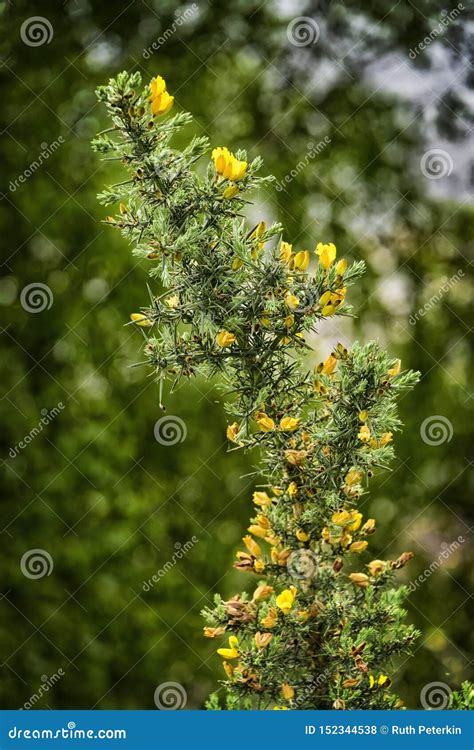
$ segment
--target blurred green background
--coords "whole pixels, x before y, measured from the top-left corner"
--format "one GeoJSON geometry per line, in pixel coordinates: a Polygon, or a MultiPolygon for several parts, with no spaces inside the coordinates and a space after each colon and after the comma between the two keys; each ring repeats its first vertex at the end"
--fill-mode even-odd
{"type": "Polygon", "coordinates": [[[108,123],[93,94],[96,86],[123,69],[142,70],[145,80],[162,73],[179,109],[193,112],[196,132],[209,134],[212,143],[264,156],[264,170],[277,176],[280,186],[258,196],[249,216],[283,221],[287,239],[301,249],[334,240],[341,256],[367,260],[365,281],[351,294],[358,320],[322,324],[314,360],[321,361],[337,340],[376,337],[405,365],[422,371],[419,387],[400,403],[406,430],[396,441],[398,457],[393,473],[377,478],[362,510],[378,518],[378,531],[371,543],[374,557],[393,557],[408,549],[417,555],[400,577],[409,584],[461,535],[464,541],[409,595],[408,616],[423,632],[411,659],[387,668],[408,707],[419,707],[422,686],[439,680],[454,688],[469,676],[472,624],[469,614],[472,567],[468,563],[472,454],[468,431],[473,422],[471,328],[473,220],[472,103],[472,38],[466,36],[472,5],[447,22],[442,2],[364,2],[295,3],[216,0],[185,5],[169,0],[109,4],[85,0],[44,3],[1,3],[2,165],[1,233],[3,263],[0,293],[2,308],[2,561],[0,648],[2,708],[155,708],[154,689],[168,680],[185,686],[188,708],[200,708],[221,675],[213,644],[202,637],[201,609],[217,591],[230,596],[249,582],[231,569],[233,555],[250,513],[249,456],[226,452],[224,414],[220,397],[210,382],[191,382],[166,400],[167,412],[185,420],[187,439],[172,446],[159,445],[153,427],[160,416],[157,388],[145,369],[129,367],[141,359],[142,337],[124,323],[146,300],[146,272],[117,234],[103,225],[96,194],[119,171],[97,161],[89,140],[108,123]],[[25,554],[37,548],[50,555],[49,576],[24,576],[25,554]],[[142,587],[194,536],[199,540],[147,592],[142,587]],[[42,311],[28,312],[29,284],[44,284],[42,311]],[[22,449],[14,449],[55,407],[59,413],[22,449]],[[444,24],[422,52],[415,48],[442,20],[444,24]],[[30,19],[41,14],[39,36],[30,19]]]}

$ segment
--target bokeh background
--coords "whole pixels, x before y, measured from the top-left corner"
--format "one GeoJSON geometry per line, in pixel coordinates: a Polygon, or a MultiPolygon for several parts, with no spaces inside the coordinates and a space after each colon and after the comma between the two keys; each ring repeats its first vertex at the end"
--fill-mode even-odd
{"type": "Polygon", "coordinates": [[[230,567],[251,508],[250,457],[226,450],[222,401],[212,383],[194,381],[166,399],[167,411],[185,421],[187,438],[171,447],[158,443],[153,428],[160,415],[157,387],[139,363],[142,338],[124,323],[146,300],[146,271],[117,234],[100,223],[104,213],[95,196],[119,172],[114,164],[101,163],[90,149],[90,139],[107,124],[93,89],[122,69],[141,70],[146,79],[162,73],[180,108],[195,114],[195,132],[208,134],[213,144],[247,148],[252,157],[260,153],[280,183],[257,197],[250,217],[281,218],[287,239],[301,249],[321,241],[336,241],[340,255],[367,261],[365,281],[351,295],[358,319],[322,325],[313,361],[324,359],[335,342],[374,337],[423,376],[417,389],[400,403],[406,430],[395,440],[398,457],[393,472],[377,479],[363,509],[380,521],[371,545],[375,557],[393,557],[408,549],[417,555],[400,577],[408,583],[433,566],[407,600],[408,618],[423,631],[411,658],[387,668],[408,707],[419,707],[422,686],[439,680],[454,688],[470,675],[472,646],[472,567],[468,563],[473,457],[469,434],[473,422],[471,330],[472,326],[473,177],[473,5],[465,0],[454,15],[443,1],[309,2],[199,0],[185,6],[173,0],[113,3],[86,0],[1,3],[2,171],[0,218],[3,263],[0,290],[2,317],[2,453],[0,648],[2,708],[155,708],[154,690],[167,680],[181,684],[187,693],[187,708],[200,708],[221,675],[213,644],[202,637],[201,611],[217,591],[230,596],[248,583],[230,567]],[[25,571],[28,552],[40,549],[47,568],[25,571]],[[142,585],[166,565],[166,573],[147,592],[142,585]],[[195,536],[197,540],[179,561],[175,553],[195,536]],[[47,424],[19,449],[44,416],[47,424]]]}

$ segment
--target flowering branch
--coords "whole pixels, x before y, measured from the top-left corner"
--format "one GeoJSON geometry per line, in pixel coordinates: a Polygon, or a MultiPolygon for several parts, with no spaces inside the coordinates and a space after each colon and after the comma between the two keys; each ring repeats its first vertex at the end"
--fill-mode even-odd
{"type": "MultiPolygon", "coordinates": [[[[314,255],[281,240],[281,224],[248,226],[244,217],[248,193],[274,178],[258,176],[261,158],[248,162],[246,152],[215,148],[205,171],[197,171],[194,164],[210,149],[206,138],[194,138],[182,150],[171,147],[171,138],[192,119],[186,112],[163,118],[174,104],[160,76],[142,90],[140,75],[123,73],[97,91],[109,112],[113,126],[96,138],[93,147],[107,158],[119,159],[131,174],[127,181],[109,187],[99,196],[104,205],[119,203],[119,212],[106,218],[134,245],[134,254],[151,262],[150,276],[161,281],[167,290],[130,318],[145,333],[145,355],[160,384],[201,375],[217,378],[228,397],[226,408],[232,416],[226,434],[233,447],[260,450],[259,487],[253,496],[255,511],[234,567],[257,579],[251,594],[237,594],[227,602],[216,596],[216,606],[204,613],[210,624],[203,631],[211,639],[225,635],[229,645],[218,648],[226,675],[224,683],[227,708],[397,708],[402,704],[391,689],[390,670],[394,657],[409,650],[417,632],[403,623],[405,588],[394,588],[394,572],[405,565],[412,555],[404,552],[395,561],[362,560],[375,529],[375,519],[364,519],[357,507],[376,468],[386,468],[393,456],[392,436],[401,426],[395,410],[397,397],[415,384],[418,374],[405,371],[373,342],[347,349],[341,344],[312,371],[304,366],[312,350],[307,338],[326,317],[352,314],[346,299],[347,288],[363,274],[364,264],[337,260],[335,244],[318,243],[314,255]]],[[[209,700],[209,708],[218,708],[217,693],[209,700]]]]}

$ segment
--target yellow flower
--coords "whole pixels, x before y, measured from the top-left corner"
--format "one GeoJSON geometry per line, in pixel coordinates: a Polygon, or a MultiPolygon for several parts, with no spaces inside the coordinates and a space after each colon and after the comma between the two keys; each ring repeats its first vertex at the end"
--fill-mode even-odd
{"type": "Polygon", "coordinates": [[[269,607],[268,611],[266,616],[261,619],[261,624],[266,628],[271,628],[275,626],[277,622],[278,616],[277,611],[275,607],[269,607]]]}
{"type": "Polygon", "coordinates": [[[147,316],[141,313],[131,313],[130,318],[133,322],[142,327],[149,327],[153,325],[153,321],[150,321],[147,317],[147,316]]]}
{"type": "Polygon", "coordinates": [[[234,674],[234,670],[233,666],[229,663],[225,661],[223,663],[223,667],[226,673],[229,678],[232,678],[234,674]]]}
{"type": "Polygon", "coordinates": [[[371,432],[370,434],[370,429],[365,425],[363,425],[357,435],[359,439],[363,442],[368,442],[370,438],[371,432]]]}
{"type": "Polygon", "coordinates": [[[344,259],[342,259],[337,263],[336,268],[336,274],[340,276],[342,276],[345,272],[347,268],[347,261],[344,259]]]}
{"type": "Polygon", "coordinates": [[[369,414],[367,410],[363,410],[359,412],[358,416],[360,421],[363,422],[367,421],[369,414]]]}
{"type": "Polygon", "coordinates": [[[326,270],[331,266],[334,261],[336,257],[336,246],[332,243],[318,243],[316,248],[316,252],[319,257],[320,262],[324,269],[326,270]]]}
{"type": "Polygon", "coordinates": [[[216,172],[228,180],[237,181],[243,178],[246,172],[247,166],[247,162],[238,160],[226,147],[218,147],[212,151],[212,157],[215,166],[216,172]]]}
{"type": "Polygon", "coordinates": [[[345,526],[350,519],[351,515],[348,511],[344,510],[343,511],[337,512],[332,515],[332,521],[335,525],[340,526],[345,526]]]}
{"type": "Polygon", "coordinates": [[[235,422],[230,425],[228,425],[226,432],[227,439],[234,442],[238,433],[240,429],[240,426],[238,422],[235,422]]]}
{"type": "Polygon", "coordinates": [[[294,325],[295,319],[293,314],[289,314],[285,319],[285,324],[287,328],[291,328],[294,325]]]}
{"type": "Polygon", "coordinates": [[[370,534],[374,532],[375,530],[375,526],[376,524],[375,519],[369,518],[364,524],[362,528],[362,532],[366,534],[370,534]]]}
{"type": "Polygon", "coordinates": [[[167,298],[165,302],[166,302],[167,306],[171,308],[172,309],[176,308],[179,304],[179,297],[178,295],[174,295],[168,298],[167,298]]]}
{"type": "Polygon", "coordinates": [[[310,256],[309,252],[305,250],[306,251],[301,251],[297,253],[294,257],[293,265],[295,269],[302,271],[306,271],[309,265],[310,256]]]}
{"type": "Polygon", "coordinates": [[[288,416],[281,419],[280,424],[280,429],[285,432],[294,432],[298,427],[301,419],[297,418],[288,416]]]}
{"type": "Polygon", "coordinates": [[[269,432],[275,428],[275,422],[269,417],[264,413],[260,413],[256,420],[262,432],[269,432]]]}
{"type": "Polygon", "coordinates": [[[295,482],[291,482],[288,487],[287,492],[290,497],[295,497],[298,493],[298,488],[295,482]]]}
{"type": "Polygon", "coordinates": [[[234,334],[225,330],[221,330],[216,337],[216,342],[219,347],[224,348],[231,346],[237,340],[234,334]]]}
{"type": "Polygon", "coordinates": [[[158,76],[152,80],[150,85],[151,95],[149,99],[151,104],[151,108],[153,116],[165,114],[170,110],[174,102],[174,97],[169,95],[166,89],[166,84],[164,80],[161,76],[158,76]]]}
{"type": "Polygon", "coordinates": [[[235,257],[232,262],[232,263],[231,267],[233,271],[236,271],[240,269],[244,264],[244,263],[241,258],[237,257],[235,257]]]}
{"type": "Polygon", "coordinates": [[[274,706],[272,710],[291,710],[288,707],[284,706],[274,706]]]}
{"type": "Polygon", "coordinates": [[[352,543],[349,549],[350,552],[359,553],[363,552],[367,547],[369,542],[365,541],[357,541],[352,543]]]}
{"type": "Polygon", "coordinates": [[[268,531],[264,528],[261,526],[257,524],[252,524],[248,527],[248,531],[255,536],[259,537],[260,538],[265,538],[267,535],[268,531]]]}
{"type": "Polygon", "coordinates": [[[288,265],[292,258],[293,253],[292,252],[292,244],[282,241],[280,245],[280,251],[279,258],[280,256],[280,261],[288,265]]]}
{"type": "Polygon", "coordinates": [[[289,309],[294,310],[299,306],[300,302],[298,298],[298,297],[293,294],[288,292],[285,297],[285,301],[284,299],[285,304],[289,309]]]}
{"type": "Polygon", "coordinates": [[[262,491],[255,491],[252,498],[254,503],[263,507],[267,506],[271,504],[271,500],[267,493],[262,491]]]}
{"type": "Polygon", "coordinates": [[[390,377],[393,377],[399,374],[401,369],[401,360],[397,359],[395,363],[394,367],[390,368],[387,373],[390,377]]]}
{"type": "Polygon", "coordinates": [[[239,191],[239,188],[235,185],[228,185],[223,192],[223,198],[226,199],[230,199],[234,197],[239,191]]]}
{"type": "MultiPolygon", "coordinates": [[[[243,541],[249,552],[255,557],[260,557],[261,553],[261,549],[260,547],[251,536],[248,535],[243,537],[243,541]]],[[[367,545],[367,541],[365,544],[367,545]]]]}
{"type": "Polygon", "coordinates": [[[265,600],[269,598],[273,592],[273,587],[266,584],[260,584],[255,590],[252,599],[255,602],[260,602],[265,600]]]}
{"type": "Polygon", "coordinates": [[[276,604],[279,609],[285,614],[289,613],[293,606],[296,595],[297,590],[293,585],[290,589],[286,589],[282,592],[276,597],[276,604]]]}
{"type": "Polygon", "coordinates": [[[230,636],[228,640],[229,648],[221,648],[216,650],[218,654],[225,659],[233,659],[238,658],[239,652],[237,648],[238,644],[238,639],[234,636],[230,636]]]}
{"type": "Polygon", "coordinates": [[[383,447],[392,441],[393,433],[391,432],[385,432],[387,433],[383,433],[379,441],[379,446],[383,447]]]}
{"type": "Polygon", "coordinates": [[[366,588],[369,584],[369,579],[367,575],[363,573],[351,573],[349,576],[350,580],[358,587],[366,588]]]}
{"type": "Polygon", "coordinates": [[[255,572],[258,574],[262,573],[264,571],[265,567],[263,560],[257,559],[259,560],[255,560],[254,567],[255,572]]]}
{"type": "Polygon", "coordinates": [[[263,633],[257,632],[254,638],[257,649],[262,649],[268,646],[273,637],[272,633],[263,633]]]}
{"type": "Polygon", "coordinates": [[[363,476],[362,472],[355,469],[351,469],[346,475],[345,480],[344,480],[346,485],[351,486],[358,484],[361,480],[363,476]]]}
{"type": "Polygon", "coordinates": [[[281,692],[282,696],[284,699],[289,701],[293,699],[295,692],[293,688],[287,683],[283,683],[281,686],[281,692]]]}
{"type": "Polygon", "coordinates": [[[321,369],[318,368],[319,372],[326,375],[329,375],[333,373],[336,367],[337,363],[337,359],[331,354],[321,366],[320,365],[321,369]]]}
{"type": "Polygon", "coordinates": [[[386,564],[384,561],[376,559],[367,564],[369,571],[372,576],[376,576],[385,570],[386,564]]]}
{"type": "Polygon", "coordinates": [[[353,509],[350,513],[351,520],[347,523],[347,528],[352,532],[357,531],[361,525],[362,517],[362,513],[361,513],[353,509]]]}
{"type": "Polygon", "coordinates": [[[151,98],[161,95],[166,89],[166,83],[162,76],[156,76],[150,83],[151,94],[151,98]]]}
{"type": "Polygon", "coordinates": [[[208,638],[214,638],[221,635],[225,632],[225,627],[221,626],[217,627],[204,627],[203,630],[204,636],[208,638]]]}
{"type": "Polygon", "coordinates": [[[308,534],[302,529],[298,529],[296,533],[296,537],[299,541],[303,542],[307,542],[310,538],[308,534]]]}

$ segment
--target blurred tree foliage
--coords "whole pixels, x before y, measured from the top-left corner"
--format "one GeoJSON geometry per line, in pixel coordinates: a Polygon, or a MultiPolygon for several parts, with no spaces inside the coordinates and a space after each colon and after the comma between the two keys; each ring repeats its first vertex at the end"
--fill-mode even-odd
{"type": "MultiPolygon", "coordinates": [[[[2,3],[2,198],[0,205],[4,261],[0,297],[3,306],[2,499],[1,706],[21,708],[60,667],[65,675],[34,704],[40,708],[152,708],[155,687],[169,680],[185,685],[189,707],[199,707],[218,678],[210,644],[202,640],[200,610],[217,589],[232,594],[242,586],[229,566],[249,513],[251,487],[244,477],[252,458],[226,453],[223,410],[212,384],[198,381],[166,399],[167,411],[185,420],[188,438],[172,447],[158,444],[152,431],[160,413],[156,387],[134,363],[139,358],[140,336],[124,324],[143,299],[144,273],[123,242],[100,223],[103,214],[95,198],[105,174],[88,143],[105,120],[95,101],[94,87],[123,68],[164,75],[178,106],[195,114],[195,131],[208,133],[214,144],[248,148],[251,157],[259,153],[284,187],[259,196],[249,215],[270,220],[277,214],[286,226],[286,238],[300,248],[312,248],[317,240],[335,241],[344,255],[367,260],[368,270],[356,307],[359,320],[322,329],[320,360],[335,342],[375,336],[407,365],[423,372],[421,385],[401,403],[406,432],[396,442],[399,466],[373,490],[367,506],[380,521],[374,544],[394,555],[408,548],[416,553],[405,580],[416,578],[459,535],[468,540],[469,467],[473,460],[468,438],[472,417],[470,325],[473,208],[467,196],[434,200],[419,165],[425,149],[448,137],[467,156],[470,117],[464,94],[473,81],[465,62],[473,42],[464,31],[470,7],[435,43],[453,61],[453,79],[427,108],[391,92],[388,83],[374,85],[370,70],[385,55],[395,54],[423,81],[434,65],[428,51],[411,60],[408,54],[432,28],[444,7],[440,2],[378,3],[327,2],[287,5],[246,0],[181,5],[174,0],[116,4],[70,0],[62,5],[46,0],[39,9],[29,2],[2,3]],[[35,580],[24,577],[19,566],[23,553],[38,548],[46,550],[55,562],[51,575],[35,580]],[[19,301],[22,288],[37,282],[49,285],[55,298],[51,308],[36,314],[26,312],[19,301]],[[447,416],[453,427],[452,440],[431,446],[420,438],[421,423],[431,415],[447,416]],[[41,12],[54,31],[48,43],[32,47],[22,41],[22,23],[41,12]],[[288,40],[288,23],[300,14],[318,23],[319,39],[299,47],[288,40]],[[59,401],[66,408],[14,459],[11,451],[59,401]],[[200,541],[147,592],[141,587],[195,534],[200,541]],[[17,187],[11,185],[60,135],[65,141],[17,187]],[[331,141],[312,158],[307,153],[325,138],[331,141]],[[441,298],[422,314],[412,318],[435,294],[441,298]],[[443,281],[464,274],[439,295],[443,281]]],[[[467,606],[472,574],[464,544],[410,596],[410,618],[424,633],[413,658],[392,674],[409,707],[418,707],[421,686],[440,679],[455,687],[468,676],[470,627],[467,606]]]]}

